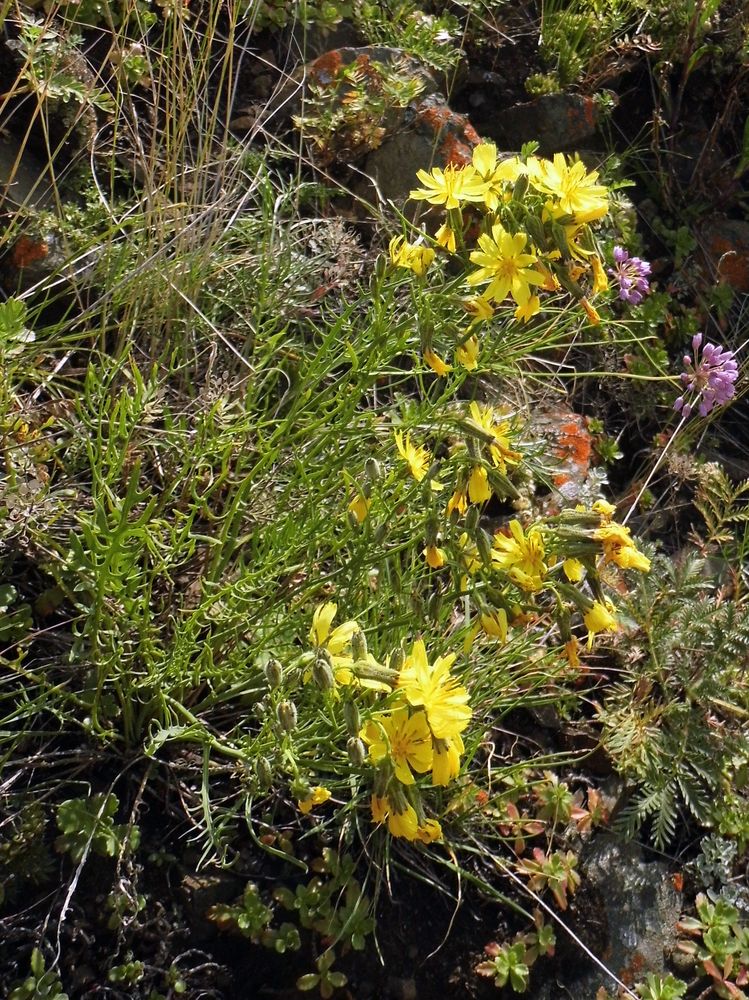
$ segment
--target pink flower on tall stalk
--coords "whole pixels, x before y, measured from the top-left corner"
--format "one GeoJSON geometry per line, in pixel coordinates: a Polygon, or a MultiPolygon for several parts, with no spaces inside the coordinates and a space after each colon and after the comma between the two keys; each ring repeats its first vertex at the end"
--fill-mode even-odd
{"type": "Polygon", "coordinates": [[[684,355],[685,370],[681,375],[681,380],[686,389],[684,395],[678,397],[674,404],[674,409],[685,417],[689,417],[697,403],[700,416],[706,416],[714,406],[721,406],[728,402],[735,394],[735,383],[738,377],[738,366],[733,352],[711,343],[706,343],[700,352],[703,339],[702,333],[698,333],[692,338],[693,358],[684,355]]]}

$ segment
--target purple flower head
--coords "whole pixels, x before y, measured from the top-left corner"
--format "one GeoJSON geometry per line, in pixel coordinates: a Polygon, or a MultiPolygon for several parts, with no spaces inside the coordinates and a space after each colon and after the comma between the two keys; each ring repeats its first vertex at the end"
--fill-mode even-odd
{"type": "Polygon", "coordinates": [[[613,277],[619,287],[619,298],[628,303],[634,305],[638,304],[649,290],[649,282],[647,277],[651,270],[650,263],[637,257],[631,257],[626,249],[616,245],[613,251],[614,267],[608,269],[609,275],[613,277]]]}
{"type": "Polygon", "coordinates": [[[733,352],[711,343],[706,343],[699,354],[703,339],[702,333],[698,333],[692,338],[693,358],[688,355],[683,356],[685,370],[680,377],[685,389],[684,395],[678,397],[674,404],[674,409],[688,418],[699,401],[698,413],[702,416],[706,416],[714,406],[721,406],[728,402],[735,394],[735,383],[738,377],[738,367],[733,352]]]}

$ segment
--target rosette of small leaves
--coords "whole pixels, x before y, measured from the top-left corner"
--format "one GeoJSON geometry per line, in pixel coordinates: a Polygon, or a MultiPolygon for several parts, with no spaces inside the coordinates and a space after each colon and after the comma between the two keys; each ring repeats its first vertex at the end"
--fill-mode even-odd
{"type": "Polygon", "coordinates": [[[340,972],[332,971],[332,966],[335,960],[335,952],[329,948],[318,958],[316,963],[318,971],[314,973],[305,974],[298,979],[296,985],[299,990],[305,992],[310,991],[318,987],[321,997],[326,1000],[332,996],[336,989],[342,988],[348,981],[346,975],[340,972]]]}
{"type": "Polygon", "coordinates": [[[54,841],[57,852],[67,852],[75,863],[79,863],[88,850],[105,857],[118,857],[125,849],[136,850],[140,840],[139,827],[113,823],[119,805],[118,799],[112,792],[107,795],[97,794],[87,799],[81,798],[67,800],[61,803],[57,812],[57,824],[62,834],[54,841]]]}
{"type": "Polygon", "coordinates": [[[30,960],[30,975],[9,993],[8,1000],[68,1000],[68,994],[62,991],[62,985],[56,970],[46,971],[46,964],[42,953],[39,948],[33,948],[30,960]]]}
{"type": "Polygon", "coordinates": [[[491,958],[476,967],[477,973],[488,978],[493,978],[496,986],[500,989],[509,983],[515,993],[524,993],[528,986],[530,971],[525,959],[525,946],[523,942],[517,942],[512,945],[488,945],[485,950],[490,954],[491,958]]]}

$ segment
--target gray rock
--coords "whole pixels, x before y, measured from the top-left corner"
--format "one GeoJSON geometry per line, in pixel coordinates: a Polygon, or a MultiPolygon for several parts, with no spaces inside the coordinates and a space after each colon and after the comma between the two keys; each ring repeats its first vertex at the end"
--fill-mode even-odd
{"type": "Polygon", "coordinates": [[[535,140],[540,143],[540,153],[547,154],[575,148],[596,133],[599,121],[599,110],[593,98],[575,94],[543,95],[533,101],[517,104],[508,108],[497,107],[492,116],[477,122],[477,129],[506,149],[519,149],[526,141],[535,140]]]}

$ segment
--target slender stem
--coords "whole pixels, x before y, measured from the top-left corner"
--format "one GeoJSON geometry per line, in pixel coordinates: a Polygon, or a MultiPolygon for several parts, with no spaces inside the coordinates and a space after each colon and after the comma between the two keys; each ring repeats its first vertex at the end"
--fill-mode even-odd
{"type": "Polygon", "coordinates": [[[667,443],[640,489],[628,512],[621,522],[624,526],[633,514],[641,499],[657,472],[684,424],[688,418],[683,414],[673,434],[667,443]]]}

